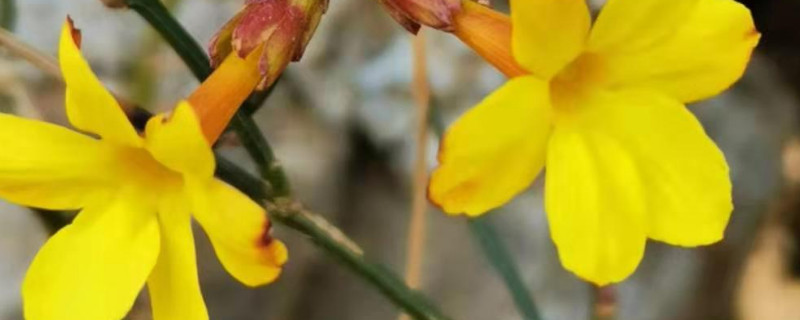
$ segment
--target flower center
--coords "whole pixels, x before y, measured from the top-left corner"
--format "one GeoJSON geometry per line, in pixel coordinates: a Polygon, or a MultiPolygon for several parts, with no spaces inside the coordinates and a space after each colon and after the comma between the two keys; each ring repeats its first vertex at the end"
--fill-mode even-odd
{"type": "Polygon", "coordinates": [[[598,88],[604,77],[606,64],[598,53],[584,52],[570,63],[551,80],[550,85],[551,102],[556,110],[563,111],[573,110],[579,106],[580,102],[592,92],[598,88]]]}
{"type": "Polygon", "coordinates": [[[124,177],[125,181],[129,181],[133,184],[151,191],[154,194],[158,194],[174,188],[182,183],[182,176],[166,167],[159,162],[144,148],[119,147],[117,151],[120,174],[124,177]]]}

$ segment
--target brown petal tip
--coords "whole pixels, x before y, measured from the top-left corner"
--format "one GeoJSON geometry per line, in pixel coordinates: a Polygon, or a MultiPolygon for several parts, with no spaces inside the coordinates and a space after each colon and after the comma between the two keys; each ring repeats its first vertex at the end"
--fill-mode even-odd
{"type": "Polygon", "coordinates": [[[76,46],[79,48],[81,47],[82,39],[82,34],[80,30],[80,29],[75,28],[74,23],[74,22],[70,16],[68,15],[66,19],[66,21],[69,26],[72,38],[76,46]]]}

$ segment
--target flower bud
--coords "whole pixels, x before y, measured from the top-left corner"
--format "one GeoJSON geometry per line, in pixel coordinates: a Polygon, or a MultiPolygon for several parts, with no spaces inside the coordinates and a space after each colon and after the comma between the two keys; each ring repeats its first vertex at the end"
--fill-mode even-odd
{"type": "Polygon", "coordinates": [[[263,89],[272,85],[289,63],[300,59],[323,14],[327,10],[328,0],[246,0],[244,8],[240,12],[224,25],[212,39],[209,46],[209,52],[213,68],[218,66],[232,52],[242,58],[246,57],[257,49],[263,49],[259,62],[259,68],[262,78],[258,88],[263,89]]]}
{"type": "Polygon", "coordinates": [[[393,18],[411,33],[416,34],[422,25],[445,31],[453,31],[453,16],[461,9],[461,0],[379,0],[385,7],[393,18]]]}

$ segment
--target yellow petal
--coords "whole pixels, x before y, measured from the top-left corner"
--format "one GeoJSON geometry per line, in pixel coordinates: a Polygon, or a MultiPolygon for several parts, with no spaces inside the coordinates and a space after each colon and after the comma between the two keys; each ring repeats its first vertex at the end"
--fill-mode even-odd
{"type": "Polygon", "coordinates": [[[160,114],[150,119],[146,126],[146,136],[145,141],[146,147],[157,161],[175,171],[209,179],[213,175],[215,164],[213,153],[202,133],[197,117],[192,108],[187,102],[183,101],[176,107],[171,116],[160,114]]]}
{"type": "Polygon", "coordinates": [[[123,318],[132,306],[155,263],[159,248],[158,224],[154,210],[143,205],[139,199],[120,195],[103,205],[92,204],[81,212],[73,223],[61,230],[46,243],[36,256],[27,273],[22,288],[25,318],[29,320],[103,320],[123,318]]]}
{"type": "Polygon", "coordinates": [[[519,64],[535,75],[543,79],[549,79],[576,57],[584,48],[591,21],[589,11],[585,0],[511,0],[512,36],[512,48],[514,56],[519,64]]]}
{"type": "Polygon", "coordinates": [[[161,250],[156,264],[148,280],[148,289],[150,296],[154,320],[204,320],[209,318],[199,285],[196,261],[195,248],[191,225],[190,209],[172,198],[166,199],[159,212],[161,243],[161,250]]]}
{"type": "Polygon", "coordinates": [[[260,206],[232,187],[216,179],[210,179],[203,181],[187,180],[193,204],[194,217],[208,234],[217,256],[224,267],[232,276],[244,284],[250,286],[257,286],[271,282],[278,277],[281,271],[281,267],[287,259],[287,252],[284,244],[269,235],[270,225],[265,212],[260,206]]]}
{"type": "Polygon", "coordinates": [[[439,167],[433,172],[429,190],[430,199],[441,207],[446,212],[452,214],[464,213],[475,216],[502,205],[529,186],[541,170],[544,163],[546,142],[551,129],[551,113],[547,83],[530,76],[514,78],[460,118],[445,134],[439,153],[439,167]]]}
{"type": "Polygon", "coordinates": [[[558,119],[547,150],[547,173],[545,183],[545,205],[552,238],[557,247],[562,265],[580,277],[599,285],[605,285],[623,280],[635,270],[642,258],[646,241],[645,206],[640,179],[635,169],[634,159],[614,140],[592,131],[573,119],[558,119]]]}
{"type": "Polygon", "coordinates": [[[643,181],[644,195],[647,200],[648,237],[675,245],[688,246],[706,245],[721,240],[732,210],[732,189],[728,168],[723,154],[705,133],[700,123],[683,105],[669,97],[645,92],[627,92],[608,95],[601,95],[591,101],[584,116],[587,124],[594,130],[617,140],[635,160],[643,181]]]}
{"type": "Polygon", "coordinates": [[[72,125],[80,130],[96,134],[106,140],[116,143],[132,146],[141,146],[141,140],[114,97],[106,89],[95,76],[81,54],[77,43],[78,39],[73,39],[73,35],[79,32],[73,29],[71,22],[68,18],[62,29],[59,48],[59,60],[62,72],[66,85],[66,107],[67,115],[72,125]]]}
{"type": "Polygon", "coordinates": [[[111,156],[111,149],[100,141],[55,125],[8,115],[0,114],[0,144],[4,150],[0,154],[0,197],[18,204],[55,210],[78,209],[84,207],[90,199],[101,195],[111,190],[112,179],[110,169],[114,162],[111,156]]]}
{"type": "Polygon", "coordinates": [[[681,25],[691,14],[700,0],[609,0],[604,6],[592,28],[589,43],[590,49],[598,51],[637,50],[657,43],[673,33],[675,27],[681,25]]]}
{"type": "Polygon", "coordinates": [[[605,84],[612,87],[637,87],[665,92],[681,102],[692,102],[713,96],[728,88],[741,77],[749,61],[753,48],[757,45],[760,35],[755,28],[750,12],[746,7],[732,0],[684,0],[678,1],[662,0],[658,1],[618,0],[610,2],[600,15],[591,36],[589,50],[600,53],[606,59],[607,69],[605,84]]]}
{"type": "Polygon", "coordinates": [[[548,151],[546,190],[546,206],[552,234],[564,266],[582,277],[601,285],[622,280],[634,271],[642,255],[645,237],[683,246],[693,246],[711,243],[720,240],[732,209],[730,180],[723,155],[707,136],[694,116],[680,103],[662,94],[642,91],[597,92],[575,112],[558,117],[548,151]]]}

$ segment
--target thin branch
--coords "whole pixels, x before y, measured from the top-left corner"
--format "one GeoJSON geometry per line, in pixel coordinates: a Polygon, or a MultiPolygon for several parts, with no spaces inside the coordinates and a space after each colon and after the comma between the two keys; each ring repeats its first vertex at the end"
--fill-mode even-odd
{"type": "Polygon", "coordinates": [[[273,218],[284,224],[302,232],[310,237],[319,246],[332,256],[353,270],[371,284],[378,288],[383,294],[415,319],[440,320],[448,319],[421,294],[406,287],[401,279],[389,269],[382,265],[370,263],[366,263],[362,253],[353,249],[352,247],[328,240],[344,236],[335,228],[320,227],[319,222],[325,220],[320,217],[295,205],[282,206],[279,201],[279,206],[270,208],[273,213],[273,218]]]}
{"type": "Polygon", "coordinates": [[[51,57],[41,53],[37,50],[29,45],[24,43],[15,37],[12,33],[5,29],[0,29],[0,46],[7,48],[9,52],[29,62],[55,79],[61,79],[61,71],[56,61],[51,57]]]}
{"type": "Polygon", "coordinates": [[[291,197],[291,190],[289,181],[282,167],[275,157],[274,153],[266,139],[258,128],[257,125],[250,116],[243,115],[242,112],[237,112],[231,120],[231,124],[235,129],[243,145],[250,156],[256,164],[259,170],[262,179],[267,183],[269,188],[265,191],[270,200],[277,198],[291,197]]]}
{"type": "Polygon", "coordinates": [[[614,286],[606,286],[600,287],[592,286],[592,289],[594,297],[594,307],[592,311],[592,320],[611,320],[615,319],[616,311],[616,290],[614,286]]]}
{"type": "MultiPolygon", "coordinates": [[[[427,223],[426,223],[428,204],[426,196],[428,175],[427,174],[427,152],[428,121],[430,102],[430,89],[428,83],[424,33],[421,29],[417,36],[412,36],[413,58],[413,76],[411,86],[412,93],[415,101],[417,121],[417,130],[415,139],[416,149],[412,186],[412,202],[410,220],[407,238],[406,265],[405,281],[412,289],[420,286],[425,247],[427,223]]],[[[399,319],[408,319],[408,315],[401,315],[399,319]]]]}

